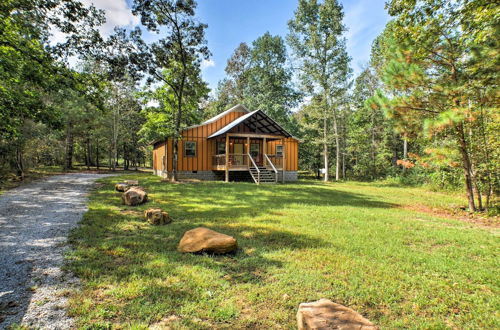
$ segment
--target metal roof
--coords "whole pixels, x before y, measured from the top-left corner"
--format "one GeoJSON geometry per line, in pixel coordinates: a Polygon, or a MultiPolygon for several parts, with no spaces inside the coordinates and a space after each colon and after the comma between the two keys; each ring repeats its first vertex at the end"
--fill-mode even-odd
{"type": "Polygon", "coordinates": [[[234,112],[246,112],[246,113],[250,112],[244,105],[238,104],[237,105],[213,117],[207,120],[200,125],[203,125],[208,124],[214,122],[223,117],[229,113],[234,112]]]}
{"type": "Polygon", "coordinates": [[[288,137],[292,137],[290,133],[285,130],[278,124],[261,110],[256,110],[238,118],[224,127],[212,134],[207,138],[213,138],[221,135],[228,132],[233,128],[243,123],[245,125],[254,132],[259,133],[267,134],[280,135],[288,137]]]}

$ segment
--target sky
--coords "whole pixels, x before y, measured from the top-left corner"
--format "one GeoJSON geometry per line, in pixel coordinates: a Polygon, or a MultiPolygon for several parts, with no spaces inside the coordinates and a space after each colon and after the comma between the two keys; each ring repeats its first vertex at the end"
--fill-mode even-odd
{"type": "MultiPolygon", "coordinates": [[[[223,79],[225,75],[224,69],[227,61],[239,43],[244,42],[250,44],[254,40],[268,31],[273,35],[280,35],[284,38],[288,31],[287,22],[292,18],[298,4],[298,0],[198,0],[196,16],[199,21],[207,24],[206,37],[212,56],[209,61],[202,62],[202,72],[204,80],[208,82],[211,89],[215,89],[219,80],[223,79]]],[[[347,43],[347,50],[352,59],[351,64],[355,75],[359,74],[369,60],[371,46],[373,39],[381,33],[389,18],[384,8],[384,0],[340,0],[344,8],[344,23],[348,29],[346,33],[347,43]]],[[[133,16],[130,10],[131,0],[82,0],[87,4],[93,3],[96,7],[104,10],[107,18],[106,24],[100,30],[106,35],[112,32],[114,26],[131,27],[140,24],[139,18],[133,16]]]]}

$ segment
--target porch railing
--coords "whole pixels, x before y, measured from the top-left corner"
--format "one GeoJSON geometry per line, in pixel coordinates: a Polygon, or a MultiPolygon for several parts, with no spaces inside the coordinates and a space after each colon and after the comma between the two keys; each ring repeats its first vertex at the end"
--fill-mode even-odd
{"type": "MultiPolygon", "coordinates": [[[[249,166],[248,154],[229,154],[228,157],[228,167],[231,168],[248,168],[249,166]]],[[[220,154],[218,155],[214,155],[213,158],[213,166],[225,166],[226,160],[226,155],[224,154],[220,154]]]]}
{"type": "Polygon", "coordinates": [[[213,156],[213,160],[212,165],[215,166],[225,166],[225,160],[226,162],[225,154],[218,154],[213,156]]]}
{"type": "Polygon", "coordinates": [[[280,155],[274,155],[268,154],[270,155],[266,155],[266,156],[268,160],[275,169],[283,169],[283,157],[280,155]]]}
{"type": "Polygon", "coordinates": [[[269,165],[271,165],[272,168],[275,174],[275,182],[277,182],[278,178],[278,171],[275,166],[271,160],[266,153],[265,155],[264,153],[264,156],[267,161],[269,165]]]}
{"type": "Polygon", "coordinates": [[[260,184],[260,172],[261,172],[259,168],[250,154],[247,154],[248,158],[250,161],[249,167],[250,171],[250,173],[255,182],[255,183],[260,184]]]}

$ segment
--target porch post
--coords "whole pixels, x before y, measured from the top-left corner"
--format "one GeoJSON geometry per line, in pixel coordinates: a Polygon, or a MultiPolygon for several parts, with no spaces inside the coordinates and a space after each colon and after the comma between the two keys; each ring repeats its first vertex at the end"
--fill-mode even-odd
{"type": "Polygon", "coordinates": [[[283,152],[282,162],[283,160],[282,169],[282,183],[286,182],[285,181],[286,163],[286,155],[285,140],[283,137],[281,140],[282,144],[283,152]]]}
{"type": "Polygon", "coordinates": [[[229,170],[228,166],[229,158],[229,136],[230,135],[226,134],[226,139],[225,156],[225,182],[229,182],[229,170]]]}
{"type": "MultiPolygon", "coordinates": [[[[265,136],[263,139],[263,155],[266,155],[267,153],[267,140],[265,136]]],[[[263,156],[263,165],[265,168],[267,161],[265,156],[263,156]]]]}
{"type": "MultiPolygon", "coordinates": [[[[247,137],[247,151],[246,149],[247,154],[250,154],[250,137],[247,137]]],[[[247,164],[249,168],[250,166],[250,160],[247,155],[246,159],[247,157],[247,164]]]]}

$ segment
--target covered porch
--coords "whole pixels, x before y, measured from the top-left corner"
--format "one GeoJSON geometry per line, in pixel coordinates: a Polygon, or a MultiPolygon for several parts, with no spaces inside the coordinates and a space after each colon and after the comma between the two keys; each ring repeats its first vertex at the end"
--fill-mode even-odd
{"type": "Polygon", "coordinates": [[[258,134],[232,133],[228,133],[215,139],[216,149],[216,153],[212,158],[212,171],[225,171],[225,181],[229,181],[229,171],[249,171],[256,183],[269,182],[271,178],[276,183],[278,179],[278,173],[285,170],[284,166],[286,157],[285,150],[285,137],[258,134]]]}
{"type": "MultiPolygon", "coordinates": [[[[258,110],[239,118],[208,137],[215,142],[215,152],[212,158],[212,171],[225,171],[225,182],[229,181],[229,171],[249,171],[253,179],[257,184],[266,182],[271,183],[277,182],[280,170],[283,173],[286,169],[286,145],[285,140],[292,136],[273,120],[260,110],[258,110]]],[[[283,182],[286,175],[281,175],[283,182]]]]}

